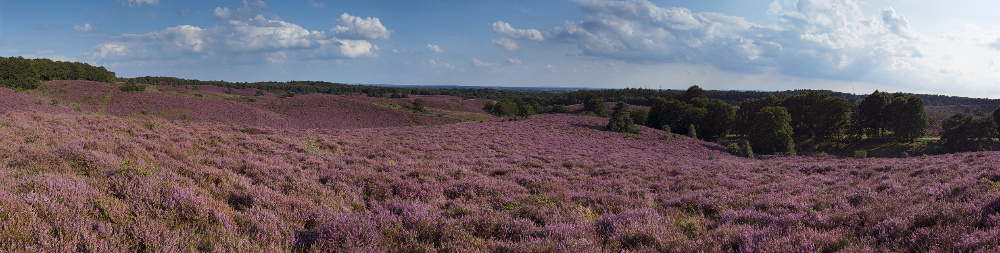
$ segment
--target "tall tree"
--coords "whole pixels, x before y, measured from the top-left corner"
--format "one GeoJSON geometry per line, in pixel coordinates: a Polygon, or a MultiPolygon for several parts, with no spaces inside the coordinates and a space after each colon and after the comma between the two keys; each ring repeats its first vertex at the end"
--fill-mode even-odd
{"type": "Polygon", "coordinates": [[[891,108],[891,113],[886,116],[889,116],[891,129],[893,133],[893,138],[900,141],[911,142],[925,135],[929,122],[924,107],[924,103],[922,99],[912,95],[907,97],[903,96],[899,97],[894,97],[892,103],[888,108],[891,108]]]}
{"type": "Polygon", "coordinates": [[[757,114],[760,110],[766,107],[779,106],[781,102],[781,100],[774,96],[770,96],[760,99],[748,99],[744,100],[740,103],[739,110],[736,111],[736,122],[733,129],[736,134],[745,135],[749,134],[757,114]]]}
{"type": "Polygon", "coordinates": [[[754,124],[748,138],[753,146],[753,150],[761,154],[772,154],[782,152],[786,152],[790,153],[794,152],[794,142],[792,138],[793,131],[790,125],[791,117],[785,108],[781,107],[767,107],[760,110],[755,117],[754,124]]]}
{"type": "Polygon", "coordinates": [[[857,112],[853,115],[855,123],[861,127],[864,133],[870,138],[880,138],[882,135],[882,130],[886,127],[886,122],[884,112],[885,107],[889,104],[891,98],[888,93],[882,92],[877,90],[865,98],[858,106],[857,112]]]}
{"type": "Polygon", "coordinates": [[[851,109],[851,105],[845,98],[826,97],[810,108],[809,114],[813,121],[812,133],[815,143],[819,143],[837,137],[843,133],[849,120],[848,114],[851,109]]]}
{"type": "Polygon", "coordinates": [[[732,128],[735,118],[736,113],[732,106],[720,100],[710,100],[706,106],[706,113],[699,123],[699,135],[707,141],[714,142],[726,137],[732,128]]]}

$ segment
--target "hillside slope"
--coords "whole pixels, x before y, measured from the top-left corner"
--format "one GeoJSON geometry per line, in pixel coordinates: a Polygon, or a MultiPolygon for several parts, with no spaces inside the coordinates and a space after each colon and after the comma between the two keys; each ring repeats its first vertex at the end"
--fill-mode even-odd
{"type": "MultiPolygon", "coordinates": [[[[0,251],[88,252],[127,251],[354,251],[561,252],[644,251],[688,252],[765,251],[973,251],[997,248],[1000,235],[999,153],[987,152],[901,159],[862,159],[827,157],[766,157],[759,161],[727,155],[718,145],[643,127],[641,136],[627,136],[600,130],[608,119],[575,115],[537,115],[521,121],[494,119],[447,125],[373,128],[303,128],[178,119],[131,113],[84,114],[65,104],[30,103],[37,96],[65,94],[64,100],[73,100],[70,93],[28,94],[6,92],[0,94],[22,100],[0,109],[0,251]]],[[[129,93],[120,98],[159,104],[129,93]]],[[[318,97],[295,96],[307,101],[318,97]]]]}

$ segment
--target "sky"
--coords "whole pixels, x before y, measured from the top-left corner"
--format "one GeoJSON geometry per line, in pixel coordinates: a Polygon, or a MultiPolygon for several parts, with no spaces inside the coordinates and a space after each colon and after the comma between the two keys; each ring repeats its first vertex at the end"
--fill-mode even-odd
{"type": "Polygon", "coordinates": [[[288,0],[284,1],[236,0],[76,0],[30,1],[0,0],[0,55],[84,62],[105,67],[123,77],[168,76],[203,80],[252,81],[308,80],[371,84],[683,89],[696,84],[705,89],[750,90],[822,89],[861,94],[876,90],[991,98],[1000,98],[1000,23],[993,10],[1000,9],[1000,1],[850,0],[708,0],[690,1],[668,0],[353,0],[288,0]]]}

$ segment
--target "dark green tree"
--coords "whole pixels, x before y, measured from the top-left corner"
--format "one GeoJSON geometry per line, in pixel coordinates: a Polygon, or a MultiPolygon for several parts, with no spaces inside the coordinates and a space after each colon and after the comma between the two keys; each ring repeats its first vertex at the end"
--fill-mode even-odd
{"type": "Polygon", "coordinates": [[[728,135],[734,124],[736,112],[732,106],[720,100],[710,100],[706,106],[706,113],[699,123],[699,135],[706,141],[714,142],[724,138],[728,135]]]}
{"type": "Polygon", "coordinates": [[[744,100],[740,103],[739,110],[736,111],[736,122],[733,129],[734,133],[741,135],[748,135],[751,131],[757,113],[762,109],[766,107],[779,106],[781,102],[781,100],[774,96],[770,96],[760,99],[748,99],[744,100]]]}
{"type": "Polygon", "coordinates": [[[412,104],[412,108],[414,111],[421,112],[426,112],[427,110],[425,106],[425,102],[423,99],[419,98],[418,98],[414,100],[412,104]]]}
{"type": "Polygon", "coordinates": [[[870,138],[880,138],[884,129],[885,129],[887,120],[884,114],[885,108],[889,105],[891,98],[888,93],[877,91],[874,92],[865,98],[858,106],[858,110],[852,115],[852,119],[862,130],[863,134],[865,134],[870,138]]]}
{"type": "Polygon", "coordinates": [[[0,57],[0,87],[4,87],[16,90],[37,89],[41,83],[38,72],[32,64],[30,60],[25,59],[22,57],[0,57]]]}
{"type": "Polygon", "coordinates": [[[636,125],[645,125],[648,119],[649,115],[649,110],[641,108],[633,110],[632,110],[630,115],[636,125]]]}
{"type": "Polygon", "coordinates": [[[980,151],[989,149],[990,145],[997,134],[997,125],[992,119],[986,118],[974,119],[974,117],[964,114],[956,114],[942,121],[941,140],[942,146],[946,152],[980,151]]]}
{"type": "Polygon", "coordinates": [[[781,107],[765,107],[759,112],[755,118],[751,132],[748,136],[749,141],[753,146],[753,150],[761,154],[772,154],[784,152],[790,153],[794,152],[794,142],[792,138],[793,131],[790,125],[791,121],[791,117],[785,108],[781,107]]]}
{"type": "Polygon", "coordinates": [[[631,117],[631,114],[627,104],[623,102],[618,102],[614,108],[611,118],[605,128],[609,131],[632,134],[639,134],[640,130],[635,125],[631,117]]]}
{"type": "Polygon", "coordinates": [[[598,116],[602,117],[606,116],[604,101],[603,99],[595,95],[591,94],[584,103],[584,112],[591,112],[598,116]]]}
{"type": "Polygon", "coordinates": [[[915,96],[902,96],[898,97],[894,97],[889,107],[890,111],[887,115],[890,121],[889,125],[893,133],[893,138],[899,141],[906,142],[911,142],[925,135],[929,122],[924,108],[924,104],[923,100],[915,96]]]}
{"type": "Polygon", "coordinates": [[[830,96],[826,94],[813,91],[803,95],[795,95],[787,98],[782,102],[781,106],[787,110],[792,120],[790,125],[791,125],[796,136],[801,140],[813,137],[818,119],[817,115],[812,114],[812,110],[814,106],[830,96]]]}
{"type": "Polygon", "coordinates": [[[705,90],[696,85],[692,85],[694,86],[691,86],[681,95],[680,100],[687,103],[691,103],[694,99],[701,98],[703,99],[706,98],[705,94],[705,90]]]}
{"type": "Polygon", "coordinates": [[[849,113],[851,110],[851,105],[845,98],[827,97],[810,108],[809,114],[814,125],[811,127],[812,133],[815,143],[820,143],[840,136],[846,128],[849,121],[849,113]]]}
{"type": "MultiPolygon", "coordinates": [[[[989,118],[998,126],[1000,126],[1000,106],[999,106],[996,108],[990,113],[989,118]]],[[[1000,133],[1000,128],[997,129],[998,133],[999,135],[1000,133]]]]}

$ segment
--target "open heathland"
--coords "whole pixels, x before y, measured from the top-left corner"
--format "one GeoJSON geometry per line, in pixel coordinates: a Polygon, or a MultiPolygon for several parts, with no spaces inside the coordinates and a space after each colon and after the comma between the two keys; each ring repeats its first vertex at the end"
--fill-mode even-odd
{"type": "Polygon", "coordinates": [[[486,100],[464,100],[447,96],[416,96],[400,99],[318,94],[279,98],[280,94],[205,86],[198,88],[150,86],[142,93],[123,93],[110,84],[79,81],[47,82],[45,91],[16,92],[0,87],[0,251],[57,252],[184,251],[253,252],[332,252],[679,252],[991,251],[1000,245],[1000,152],[980,152],[894,159],[794,156],[765,156],[755,159],[732,156],[720,145],[639,125],[640,134],[621,134],[603,130],[608,118],[567,114],[535,115],[521,121],[487,116],[481,108],[486,100]],[[426,101],[427,113],[409,107],[417,97],[426,101]]]}

